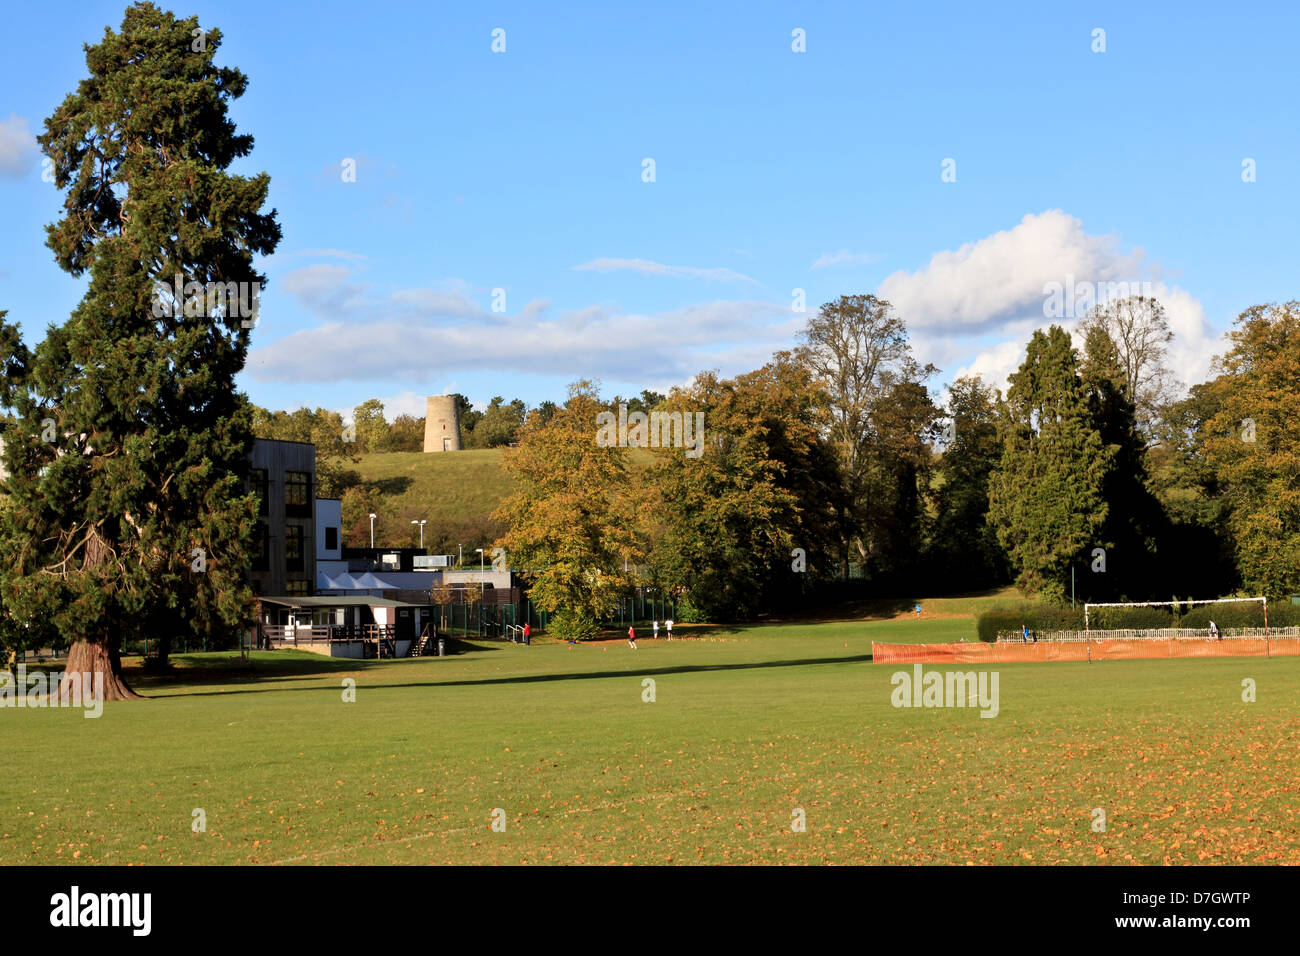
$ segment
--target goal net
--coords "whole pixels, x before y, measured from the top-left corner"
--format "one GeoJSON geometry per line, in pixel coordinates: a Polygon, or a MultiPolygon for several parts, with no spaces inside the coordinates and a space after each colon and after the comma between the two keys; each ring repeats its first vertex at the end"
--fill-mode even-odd
{"type": "MultiPolygon", "coordinates": [[[[1251,597],[1135,602],[1089,602],[1084,605],[1085,633],[1123,631],[1134,637],[1185,637],[1268,636],[1268,618],[1267,597],[1251,597]],[[1170,627],[1156,627],[1126,624],[1123,613],[1116,614],[1105,609],[1133,609],[1138,608],[1170,608],[1170,627]],[[1214,623],[1214,605],[1258,605],[1258,614],[1248,614],[1249,620],[1235,620],[1227,627],[1214,623]],[[1186,613],[1195,607],[1207,607],[1208,615],[1190,615],[1186,613]],[[1195,621],[1186,620],[1195,616],[1195,621]]],[[[1239,613],[1231,616],[1237,619],[1243,616],[1239,613]]]]}

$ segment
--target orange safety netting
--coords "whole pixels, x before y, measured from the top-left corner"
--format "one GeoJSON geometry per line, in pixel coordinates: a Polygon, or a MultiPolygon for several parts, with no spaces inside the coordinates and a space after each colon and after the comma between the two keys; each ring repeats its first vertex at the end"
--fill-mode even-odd
{"type": "Polygon", "coordinates": [[[881,664],[916,663],[988,663],[1121,660],[1161,658],[1272,656],[1300,656],[1300,638],[1241,638],[1226,640],[1169,639],[1143,640],[1119,640],[1084,642],[992,643],[974,642],[934,644],[891,644],[872,642],[873,662],[881,664]]]}

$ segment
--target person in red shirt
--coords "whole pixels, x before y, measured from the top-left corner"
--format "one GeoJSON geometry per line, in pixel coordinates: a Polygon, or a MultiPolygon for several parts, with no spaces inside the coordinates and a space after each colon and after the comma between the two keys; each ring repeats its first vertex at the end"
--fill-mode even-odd
{"type": "Polygon", "coordinates": [[[634,627],[630,625],[628,632],[628,642],[632,649],[636,649],[634,627]]]}

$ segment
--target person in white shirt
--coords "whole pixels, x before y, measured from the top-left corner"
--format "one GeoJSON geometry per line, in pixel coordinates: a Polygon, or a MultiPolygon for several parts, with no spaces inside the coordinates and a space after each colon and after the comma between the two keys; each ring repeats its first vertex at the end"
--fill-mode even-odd
{"type": "Polygon", "coordinates": [[[659,631],[659,623],[656,618],[653,622],[653,638],[657,639],[659,631]]]}
{"type": "Polygon", "coordinates": [[[672,619],[667,619],[665,623],[667,632],[668,640],[672,640],[673,623],[672,619]]]}

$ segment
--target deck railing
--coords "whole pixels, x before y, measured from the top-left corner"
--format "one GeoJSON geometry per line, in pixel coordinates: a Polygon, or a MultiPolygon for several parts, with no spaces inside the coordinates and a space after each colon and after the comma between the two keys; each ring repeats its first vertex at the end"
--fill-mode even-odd
{"type": "Polygon", "coordinates": [[[319,625],[307,626],[265,625],[261,626],[263,638],[273,646],[292,646],[302,643],[335,643],[360,641],[395,640],[396,628],[392,625],[365,624],[359,625],[319,625]]]}

